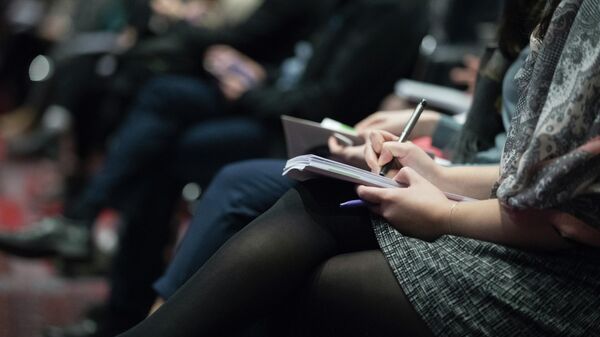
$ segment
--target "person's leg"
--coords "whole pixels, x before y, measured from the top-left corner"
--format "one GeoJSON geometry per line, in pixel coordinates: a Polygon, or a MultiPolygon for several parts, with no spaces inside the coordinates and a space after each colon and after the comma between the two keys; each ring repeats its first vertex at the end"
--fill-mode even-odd
{"type": "Polygon", "coordinates": [[[150,165],[156,165],[168,159],[170,150],[175,148],[176,141],[185,129],[198,122],[211,117],[218,116],[222,111],[222,98],[218,90],[213,84],[192,78],[168,76],[154,79],[142,90],[134,107],[127,119],[119,130],[110,148],[104,166],[97,176],[93,178],[83,194],[80,202],[67,209],[66,215],[71,218],[86,218],[93,217],[115,191],[141,170],[150,165]]]}
{"type": "MultiPolygon", "coordinates": [[[[179,198],[182,185],[187,181],[205,182],[213,176],[216,169],[236,157],[257,156],[261,154],[260,148],[264,148],[263,139],[265,133],[259,122],[238,118],[229,118],[221,120],[206,121],[190,128],[183,133],[177,142],[177,147],[172,156],[173,160],[148,169],[118,191],[119,198],[113,198],[112,206],[120,210],[124,219],[124,225],[119,237],[119,249],[114,257],[110,279],[111,290],[108,302],[109,306],[108,314],[119,321],[118,317],[128,317],[129,326],[140,321],[148,313],[150,305],[157,295],[151,287],[163,271],[165,264],[165,252],[174,228],[171,224],[172,217],[179,198]],[[229,137],[222,136],[231,133],[229,137]]],[[[207,209],[201,207],[200,213],[216,214],[221,207],[220,202],[207,209]]],[[[273,201],[250,219],[245,224],[273,204],[284,191],[282,191],[273,201]]],[[[203,252],[211,247],[198,246],[198,249],[203,252]]],[[[212,235],[207,243],[197,242],[210,246],[212,235]]],[[[215,193],[206,191],[205,197],[215,193]]],[[[226,239],[214,240],[222,243],[226,239]]],[[[232,179],[238,179],[231,175],[227,176],[232,179]]],[[[260,169],[269,165],[261,165],[260,169]]],[[[277,173],[281,173],[282,166],[277,173]]],[[[189,275],[196,271],[196,267],[189,275]]]]}
{"type": "Polygon", "coordinates": [[[269,208],[288,190],[294,185],[294,181],[282,176],[283,169],[285,162],[281,160],[252,160],[243,162],[231,164],[222,169],[210,184],[196,208],[195,215],[174,257],[164,275],[156,282],[154,287],[161,298],[167,299],[205,263],[216,251],[222,245],[233,235],[269,208]]]}
{"type": "MultiPolygon", "coordinates": [[[[261,154],[257,148],[264,133],[260,125],[239,120],[226,119],[222,121],[209,121],[190,128],[179,138],[171,160],[146,170],[142,175],[137,176],[117,192],[119,198],[113,198],[111,205],[121,211],[125,220],[125,225],[119,238],[119,249],[114,259],[111,277],[111,293],[109,300],[114,312],[134,312],[147,314],[150,304],[156,296],[151,284],[161,275],[165,264],[164,252],[172,231],[171,220],[180,195],[182,185],[186,182],[206,181],[212,177],[216,169],[229,161],[229,156],[218,156],[222,151],[231,156],[255,156],[261,154]],[[235,137],[217,137],[230,131],[235,137]]],[[[210,208],[210,212],[215,212],[222,206],[218,204],[210,208]]],[[[213,195],[208,192],[204,195],[213,195]]]]}
{"type": "Polygon", "coordinates": [[[308,321],[300,320],[301,327],[309,327],[309,336],[364,336],[391,337],[408,336],[412,337],[425,336],[433,336],[426,324],[416,312],[408,300],[393,273],[386,259],[379,249],[338,255],[328,260],[319,268],[311,285],[306,306],[302,306],[305,316],[310,317],[308,321]]]}
{"type": "Polygon", "coordinates": [[[229,336],[263,315],[278,309],[282,304],[282,300],[297,291],[310,277],[314,271],[322,262],[339,253],[376,248],[377,244],[369,220],[367,209],[339,210],[339,202],[355,197],[354,188],[350,184],[328,180],[316,180],[292,189],[269,210],[243,229],[218,250],[187,283],[174,294],[165,305],[139,325],[122,335],[127,337],[136,336],[229,336]]]}
{"type": "Polygon", "coordinates": [[[131,187],[127,194],[127,204],[124,200],[119,206],[122,222],[118,236],[118,248],[111,262],[111,269],[109,275],[110,292],[107,301],[107,328],[122,329],[119,331],[114,331],[113,335],[133,326],[143,319],[147,314],[156,296],[152,285],[163,272],[166,264],[166,249],[175,236],[175,227],[173,223],[173,215],[179,203],[181,186],[164,171],[160,170],[153,170],[139,179],[135,187],[131,187]]]}
{"type": "Polygon", "coordinates": [[[118,190],[131,182],[136,175],[149,168],[162,165],[172,159],[173,155],[170,150],[176,146],[176,140],[190,125],[219,114],[222,98],[217,88],[211,84],[193,78],[177,77],[164,77],[154,80],[145,87],[140,96],[135,108],[116,136],[102,170],[90,183],[77,201],[65,206],[64,217],[46,218],[38,224],[18,233],[0,233],[0,249],[16,255],[34,257],[57,255],[62,257],[82,259],[90,255],[90,229],[98,212],[117,194],[118,190]]]}
{"type": "Polygon", "coordinates": [[[214,176],[223,166],[233,162],[257,158],[267,157],[270,144],[280,140],[270,138],[271,130],[263,122],[252,117],[234,116],[222,116],[218,118],[213,118],[191,126],[179,138],[173,151],[173,160],[170,166],[174,176],[187,182],[192,181],[198,183],[203,186],[207,186],[214,176]]]}

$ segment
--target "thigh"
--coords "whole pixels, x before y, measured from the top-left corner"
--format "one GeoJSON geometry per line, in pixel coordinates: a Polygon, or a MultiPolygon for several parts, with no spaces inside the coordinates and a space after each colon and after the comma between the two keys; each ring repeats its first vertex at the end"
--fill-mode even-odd
{"type": "Polygon", "coordinates": [[[237,161],[265,156],[268,149],[269,140],[268,131],[261,122],[251,118],[237,117],[226,117],[217,119],[207,120],[188,127],[178,140],[175,149],[173,163],[173,171],[182,180],[198,182],[202,184],[207,184],[215,173],[226,164],[237,161]]]}
{"type": "Polygon", "coordinates": [[[392,336],[396,337],[407,336],[432,336],[428,328],[409,302],[388,264],[386,259],[380,250],[370,250],[339,255],[328,260],[322,264],[310,286],[308,301],[306,305],[311,328],[318,331],[318,335],[331,336],[375,336],[379,337],[392,336]]]}
{"type": "Polygon", "coordinates": [[[224,100],[218,88],[214,83],[210,81],[188,76],[179,76],[169,75],[167,76],[160,76],[152,79],[142,87],[139,94],[136,99],[136,103],[132,109],[131,118],[147,118],[146,115],[155,115],[159,116],[166,121],[173,120],[180,122],[182,127],[186,127],[186,123],[193,123],[208,118],[220,116],[223,112],[224,100]]]}

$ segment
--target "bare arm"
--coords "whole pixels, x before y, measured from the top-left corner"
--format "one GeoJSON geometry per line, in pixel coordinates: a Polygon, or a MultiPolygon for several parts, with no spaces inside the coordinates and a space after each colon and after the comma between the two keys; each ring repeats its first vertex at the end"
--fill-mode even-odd
{"type": "Polygon", "coordinates": [[[448,168],[437,165],[423,150],[411,143],[398,143],[395,135],[385,131],[372,131],[367,134],[364,158],[366,162],[373,172],[378,172],[382,166],[394,159],[399,166],[411,167],[441,190],[478,199],[488,199],[492,188],[499,176],[499,166],[465,166],[448,168]]]}
{"type": "Polygon", "coordinates": [[[552,249],[566,248],[572,245],[566,239],[570,239],[588,245],[600,247],[600,231],[596,230],[568,214],[552,210],[541,210],[511,211],[501,206],[497,199],[488,200],[470,203],[461,203],[456,205],[448,218],[449,232],[451,234],[523,248],[552,249]]]}
{"type": "Polygon", "coordinates": [[[462,166],[457,167],[441,168],[440,173],[440,177],[438,181],[439,187],[444,191],[467,196],[477,199],[489,199],[492,187],[499,177],[499,166],[462,166]]]}
{"type": "Polygon", "coordinates": [[[511,211],[501,206],[497,199],[455,203],[448,200],[440,190],[413,169],[405,167],[395,176],[396,180],[407,185],[407,188],[396,188],[390,189],[360,186],[357,191],[360,198],[372,204],[371,210],[383,217],[402,233],[427,240],[434,240],[442,235],[456,235],[525,249],[544,250],[556,250],[570,247],[572,243],[564,238],[600,248],[600,232],[567,214],[550,210],[511,211]]]}
{"type": "Polygon", "coordinates": [[[515,216],[502,207],[497,199],[490,199],[476,202],[459,203],[449,212],[447,221],[449,234],[466,237],[522,248],[548,250],[559,249],[571,246],[559,233],[554,227],[546,211],[532,211],[524,212],[518,216],[515,216]]]}

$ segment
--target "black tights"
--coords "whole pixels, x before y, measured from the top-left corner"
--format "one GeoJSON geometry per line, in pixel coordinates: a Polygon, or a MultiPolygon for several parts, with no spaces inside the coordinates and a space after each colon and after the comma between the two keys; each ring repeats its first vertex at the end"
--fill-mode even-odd
{"type": "Polygon", "coordinates": [[[157,336],[229,336],[234,335],[262,316],[291,312],[288,316],[294,335],[322,336],[431,336],[427,327],[408,302],[378,246],[371,227],[367,211],[363,209],[339,210],[339,203],[356,196],[349,184],[323,180],[316,180],[304,184],[289,192],[270,209],[229,240],[160,310],[126,333],[121,337],[142,336],[146,337],[157,336]]]}

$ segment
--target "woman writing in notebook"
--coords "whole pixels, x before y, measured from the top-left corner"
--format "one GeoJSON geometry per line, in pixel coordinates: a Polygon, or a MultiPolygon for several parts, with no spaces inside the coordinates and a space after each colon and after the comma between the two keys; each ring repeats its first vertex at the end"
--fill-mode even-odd
{"type": "Polygon", "coordinates": [[[371,203],[369,209],[338,209],[339,202],[355,197],[355,189],[344,182],[318,180],[305,183],[287,193],[278,203],[226,243],[161,309],[123,336],[230,336],[266,313],[284,313],[292,335],[361,336],[575,336],[600,334],[600,264],[600,121],[598,88],[600,84],[600,0],[564,0],[551,1],[547,16],[531,41],[532,53],[518,76],[522,94],[499,168],[440,168],[424,153],[413,145],[393,143],[393,135],[377,131],[370,135],[365,158],[374,171],[392,160],[402,167],[393,178],[409,186],[404,189],[380,189],[361,186],[356,190],[360,198],[371,203]],[[457,193],[486,200],[463,203],[449,202],[441,191],[457,193]]]}

